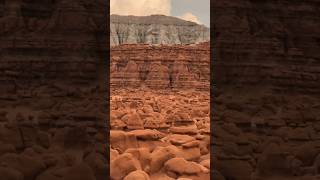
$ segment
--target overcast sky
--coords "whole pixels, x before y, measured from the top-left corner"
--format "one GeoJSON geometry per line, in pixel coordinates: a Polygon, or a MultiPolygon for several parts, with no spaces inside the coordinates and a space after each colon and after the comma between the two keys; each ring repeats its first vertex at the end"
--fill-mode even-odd
{"type": "Polygon", "coordinates": [[[160,14],[172,16],[179,17],[183,19],[195,22],[206,25],[208,28],[210,25],[210,0],[110,0],[110,14],[128,15],[145,16],[153,14],[160,14]]]}

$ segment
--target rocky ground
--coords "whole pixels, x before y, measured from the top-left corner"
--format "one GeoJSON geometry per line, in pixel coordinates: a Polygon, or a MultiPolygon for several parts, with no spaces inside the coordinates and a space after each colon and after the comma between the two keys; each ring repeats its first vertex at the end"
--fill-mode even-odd
{"type": "Polygon", "coordinates": [[[7,94],[0,99],[0,179],[7,180],[87,180],[106,179],[108,164],[106,157],[105,121],[106,113],[102,108],[107,106],[103,104],[101,93],[97,88],[75,89],[64,90],[57,87],[49,86],[43,86],[32,91],[21,92],[13,94],[7,94]]]}
{"type": "Polygon", "coordinates": [[[189,179],[198,180],[210,179],[210,125],[209,92],[182,91],[158,90],[145,90],[141,89],[129,90],[112,90],[111,108],[110,155],[110,178],[116,180],[120,179],[131,180],[145,180],[150,179],[154,180],[189,179]]]}
{"type": "Polygon", "coordinates": [[[244,91],[225,90],[220,92],[216,91],[214,100],[213,121],[213,133],[212,131],[213,144],[212,151],[214,158],[212,159],[217,179],[258,180],[287,180],[291,179],[308,180],[315,180],[320,178],[320,152],[319,105],[319,97],[295,94],[276,94],[266,90],[253,92],[252,90],[244,92],[244,91]]]}

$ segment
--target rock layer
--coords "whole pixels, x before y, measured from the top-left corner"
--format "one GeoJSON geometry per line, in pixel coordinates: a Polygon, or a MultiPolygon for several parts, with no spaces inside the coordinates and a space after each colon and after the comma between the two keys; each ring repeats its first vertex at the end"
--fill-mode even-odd
{"type": "Polygon", "coordinates": [[[219,178],[243,180],[252,179],[275,179],[279,180],[294,179],[316,179],[319,175],[318,157],[320,153],[319,144],[319,137],[320,133],[318,127],[319,122],[317,106],[319,108],[319,74],[320,70],[319,61],[320,54],[319,35],[318,30],[320,26],[318,13],[320,4],[314,0],[300,1],[280,1],[228,0],[226,1],[216,1],[211,5],[213,16],[212,22],[214,29],[214,57],[212,75],[216,87],[213,91],[212,133],[213,165],[219,178]]]}
{"type": "Polygon", "coordinates": [[[191,44],[196,43],[205,42],[210,40],[210,33],[209,28],[198,24],[173,17],[161,15],[141,16],[128,16],[110,15],[110,46],[125,44],[135,44],[139,43],[156,44],[191,44]]]}
{"type": "Polygon", "coordinates": [[[170,46],[166,45],[154,46],[145,44],[125,45],[116,46],[111,48],[111,81],[110,86],[115,89],[124,88],[129,88],[148,87],[152,89],[175,89],[179,90],[186,89],[193,89],[203,91],[209,91],[209,79],[210,73],[209,69],[210,59],[210,50],[209,43],[208,42],[195,45],[178,45],[170,46]]]}
{"type": "Polygon", "coordinates": [[[101,82],[101,77],[106,77],[102,70],[107,50],[106,43],[106,18],[105,13],[107,6],[106,1],[40,0],[23,0],[19,1],[0,1],[0,82],[1,86],[0,97],[0,110],[1,114],[0,127],[0,173],[1,179],[41,180],[52,179],[81,179],[86,180],[107,179],[107,153],[105,141],[105,121],[104,117],[108,117],[106,110],[98,107],[106,107],[105,94],[107,93],[103,86],[105,79],[101,82]]]}

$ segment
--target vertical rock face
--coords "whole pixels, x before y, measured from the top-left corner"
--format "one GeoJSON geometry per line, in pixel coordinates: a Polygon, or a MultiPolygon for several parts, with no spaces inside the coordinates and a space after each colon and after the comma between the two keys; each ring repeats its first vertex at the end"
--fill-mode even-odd
{"type": "Polygon", "coordinates": [[[251,1],[247,0],[239,2],[230,0],[226,1],[213,3],[214,10],[213,15],[214,30],[216,38],[216,63],[215,67],[217,71],[221,72],[217,78],[222,83],[245,85],[261,85],[268,86],[275,91],[313,93],[319,91],[319,59],[320,55],[319,50],[319,35],[318,30],[320,26],[318,15],[319,7],[318,2],[310,0],[306,2],[274,1],[262,2],[264,1],[251,1]]]}
{"type": "Polygon", "coordinates": [[[167,46],[169,45],[153,46],[140,44],[134,45],[124,45],[116,46],[111,48],[111,59],[112,63],[111,78],[111,87],[116,88],[134,88],[144,86],[146,86],[152,89],[194,89],[208,91],[209,89],[209,74],[210,53],[209,42],[196,45],[181,45],[167,46]]]}
{"type": "Polygon", "coordinates": [[[1,51],[0,55],[2,70],[0,76],[3,85],[10,86],[27,86],[34,85],[41,82],[58,81],[79,84],[79,83],[86,84],[93,81],[98,76],[96,73],[103,55],[106,43],[103,40],[105,31],[104,8],[99,8],[103,3],[96,2],[55,1],[51,0],[41,1],[31,1],[24,0],[20,1],[0,1],[0,28],[1,41],[0,45],[1,51]]]}
{"type": "Polygon", "coordinates": [[[319,175],[319,167],[318,160],[320,152],[319,145],[319,113],[316,107],[319,107],[320,56],[319,31],[320,26],[319,15],[320,3],[312,0],[302,1],[287,1],[227,0],[225,1],[216,1],[212,4],[214,40],[214,55],[212,77],[217,85],[217,89],[213,92],[213,138],[214,160],[215,168],[227,179],[285,179],[314,178],[319,175]]]}
{"type": "Polygon", "coordinates": [[[103,71],[107,49],[106,18],[107,1],[84,0],[0,0],[0,110],[1,114],[0,131],[0,159],[1,165],[0,176],[4,179],[26,179],[30,180],[59,179],[107,179],[107,164],[105,148],[105,124],[104,117],[107,117],[105,106],[106,101],[104,97],[106,93],[100,85],[101,77],[108,77],[103,71]]]}
{"type": "Polygon", "coordinates": [[[156,44],[191,44],[196,43],[205,42],[210,40],[210,32],[208,27],[191,22],[182,20],[178,18],[167,16],[161,15],[141,16],[128,16],[110,15],[110,42],[111,46],[125,44],[135,44],[139,43],[156,44]]]}

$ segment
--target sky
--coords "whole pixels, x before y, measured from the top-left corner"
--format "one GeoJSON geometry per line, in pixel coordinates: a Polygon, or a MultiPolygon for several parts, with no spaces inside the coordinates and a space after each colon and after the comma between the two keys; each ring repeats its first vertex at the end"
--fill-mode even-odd
{"type": "Polygon", "coordinates": [[[199,24],[203,24],[209,27],[210,25],[210,0],[110,0],[110,14],[126,15],[147,16],[153,14],[161,14],[165,15],[178,17],[186,20],[195,22],[199,24]]]}

